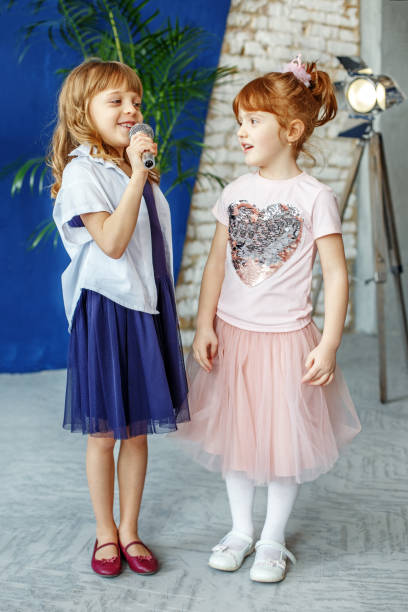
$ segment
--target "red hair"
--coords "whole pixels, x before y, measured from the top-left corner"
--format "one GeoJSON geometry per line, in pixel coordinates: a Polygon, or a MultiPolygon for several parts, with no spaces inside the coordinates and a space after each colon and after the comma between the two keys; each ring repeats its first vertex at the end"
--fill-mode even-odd
{"type": "Polygon", "coordinates": [[[296,158],[304,150],[303,146],[313,132],[314,128],[323,125],[335,117],[337,110],[337,104],[334,89],[329,76],[326,72],[317,70],[315,61],[305,64],[306,71],[311,75],[310,87],[305,86],[292,72],[272,72],[253,80],[243,87],[233,101],[233,110],[237,119],[240,108],[250,111],[263,111],[273,113],[276,117],[278,122],[283,129],[288,129],[292,120],[299,119],[304,125],[304,131],[300,138],[291,145],[296,158]]]}

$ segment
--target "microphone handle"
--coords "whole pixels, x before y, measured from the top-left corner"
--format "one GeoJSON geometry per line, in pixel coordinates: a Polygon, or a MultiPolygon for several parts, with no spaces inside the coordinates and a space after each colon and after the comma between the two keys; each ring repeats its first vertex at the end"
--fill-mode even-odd
{"type": "Polygon", "coordinates": [[[147,151],[142,154],[142,161],[144,165],[147,169],[151,169],[155,167],[155,159],[154,155],[151,152],[147,151]]]}

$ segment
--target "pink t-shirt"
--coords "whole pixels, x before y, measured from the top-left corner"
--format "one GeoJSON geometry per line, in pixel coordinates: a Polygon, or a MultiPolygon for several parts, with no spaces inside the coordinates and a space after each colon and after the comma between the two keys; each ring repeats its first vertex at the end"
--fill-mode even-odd
{"type": "Polygon", "coordinates": [[[310,296],[313,265],[317,250],[315,239],[330,234],[341,233],[341,222],[335,197],[332,190],[305,172],[287,180],[272,180],[264,178],[257,172],[243,175],[225,187],[213,210],[216,219],[228,227],[229,235],[224,279],[217,308],[217,315],[228,323],[243,329],[255,331],[280,332],[299,330],[310,322],[312,307],[310,296]]]}

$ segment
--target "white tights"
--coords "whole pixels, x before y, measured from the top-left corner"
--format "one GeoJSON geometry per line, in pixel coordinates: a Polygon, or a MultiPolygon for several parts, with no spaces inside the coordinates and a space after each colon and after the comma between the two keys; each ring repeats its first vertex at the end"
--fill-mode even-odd
{"type": "MultiPolygon", "coordinates": [[[[285,540],[285,529],[298,493],[299,485],[280,481],[271,481],[268,486],[268,496],[266,517],[261,536],[261,540],[274,540],[283,544],[285,540]]],[[[232,519],[232,530],[244,533],[252,538],[254,534],[252,515],[255,485],[243,472],[229,472],[225,477],[232,519]]],[[[260,547],[257,557],[266,555],[270,558],[277,558],[268,547],[260,547]]],[[[240,545],[234,537],[228,544],[233,547],[240,545]]]]}

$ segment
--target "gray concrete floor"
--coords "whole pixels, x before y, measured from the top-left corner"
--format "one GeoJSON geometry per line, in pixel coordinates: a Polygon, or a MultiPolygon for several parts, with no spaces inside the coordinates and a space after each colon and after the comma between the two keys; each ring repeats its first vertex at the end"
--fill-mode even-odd
{"type": "MultiPolygon", "coordinates": [[[[338,358],[345,375],[364,428],[330,473],[302,487],[288,527],[287,545],[299,559],[281,585],[254,584],[249,579],[250,558],[239,571],[229,575],[212,570],[206,565],[210,549],[230,527],[227,502],[222,479],[191,462],[168,438],[150,438],[150,461],[141,518],[141,535],[161,559],[160,573],[143,578],[127,569],[115,580],[100,579],[89,568],[94,536],[94,525],[84,469],[85,436],[68,434],[61,427],[65,379],[65,371],[1,376],[0,477],[0,548],[0,612],[57,611],[125,612],[129,611],[228,612],[310,611],[314,612],[405,611],[408,605],[407,503],[408,499],[408,382],[397,338],[393,339],[389,357],[391,402],[383,407],[378,401],[376,339],[366,335],[345,336],[338,358]]],[[[265,489],[258,489],[255,504],[255,525],[260,532],[266,507],[265,489]]]]}

